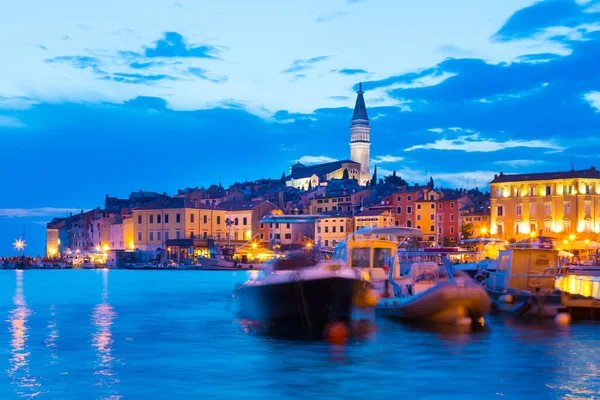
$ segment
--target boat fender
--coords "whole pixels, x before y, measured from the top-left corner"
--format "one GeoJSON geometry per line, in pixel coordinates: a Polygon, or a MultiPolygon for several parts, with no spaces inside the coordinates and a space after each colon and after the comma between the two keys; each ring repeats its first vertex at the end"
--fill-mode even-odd
{"type": "Polygon", "coordinates": [[[512,303],[514,300],[513,296],[511,294],[507,294],[499,297],[499,301],[505,303],[512,303]]]}
{"type": "Polygon", "coordinates": [[[529,310],[531,308],[531,304],[527,301],[522,302],[511,309],[511,314],[518,316],[522,316],[526,314],[529,310]]]}

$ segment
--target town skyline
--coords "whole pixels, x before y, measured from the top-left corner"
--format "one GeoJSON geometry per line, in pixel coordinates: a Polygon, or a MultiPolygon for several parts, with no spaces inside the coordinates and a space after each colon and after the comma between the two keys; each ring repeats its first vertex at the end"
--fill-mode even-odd
{"type": "Polygon", "coordinates": [[[141,18],[125,19],[107,16],[134,14],[141,1],[125,5],[109,2],[90,10],[64,0],[31,16],[25,4],[13,3],[0,19],[0,32],[12,40],[0,45],[3,54],[23,62],[0,64],[0,136],[2,183],[0,190],[0,254],[14,254],[12,244],[25,228],[29,252],[43,254],[43,227],[48,220],[75,210],[94,208],[105,195],[122,196],[139,189],[173,194],[181,188],[281,176],[297,160],[307,165],[348,158],[348,130],[355,93],[362,82],[372,127],[371,166],[377,165],[380,178],[394,171],[410,183],[424,184],[431,175],[440,187],[486,187],[497,173],[564,171],[596,166],[599,146],[594,134],[600,123],[600,81],[596,73],[600,2],[565,0],[539,1],[512,0],[490,7],[475,1],[406,3],[365,1],[305,2],[301,11],[290,12],[264,1],[230,10],[226,4],[160,3],[141,18]],[[226,30],[232,22],[246,29],[226,30]]]}

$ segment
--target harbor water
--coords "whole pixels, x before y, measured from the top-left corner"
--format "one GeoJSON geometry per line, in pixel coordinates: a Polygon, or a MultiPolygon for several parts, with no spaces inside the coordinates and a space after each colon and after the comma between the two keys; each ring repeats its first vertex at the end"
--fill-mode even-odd
{"type": "Polygon", "coordinates": [[[0,399],[196,399],[321,399],[450,398],[471,399],[494,398],[574,398],[587,399],[600,397],[600,324],[580,323],[560,328],[547,321],[522,321],[502,316],[487,316],[484,328],[475,330],[396,323],[378,319],[371,321],[373,331],[353,338],[344,347],[332,346],[325,342],[294,340],[255,333],[235,318],[228,306],[234,285],[247,279],[246,272],[89,270],[30,270],[26,271],[0,271],[0,399]]]}

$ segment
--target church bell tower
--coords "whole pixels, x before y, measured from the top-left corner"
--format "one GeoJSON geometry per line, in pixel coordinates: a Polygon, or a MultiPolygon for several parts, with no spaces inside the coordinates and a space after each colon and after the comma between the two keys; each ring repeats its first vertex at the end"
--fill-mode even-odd
{"type": "Polygon", "coordinates": [[[351,137],[350,148],[350,159],[361,164],[361,172],[362,172],[370,176],[370,126],[363,95],[362,87],[362,83],[359,83],[359,89],[357,93],[357,97],[350,128],[351,137]]]}

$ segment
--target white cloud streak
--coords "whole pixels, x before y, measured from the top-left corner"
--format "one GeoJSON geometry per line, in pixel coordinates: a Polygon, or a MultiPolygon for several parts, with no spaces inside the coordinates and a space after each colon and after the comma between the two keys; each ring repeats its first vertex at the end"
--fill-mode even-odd
{"type": "Polygon", "coordinates": [[[383,155],[385,156],[378,156],[373,159],[371,159],[371,163],[373,164],[390,163],[399,162],[404,160],[404,157],[388,155],[383,155]]]}
{"type": "Polygon", "coordinates": [[[26,126],[18,119],[13,117],[2,115],[0,115],[0,127],[20,128],[26,126]]]}
{"type": "Polygon", "coordinates": [[[565,147],[558,144],[552,140],[508,140],[504,142],[499,142],[492,139],[483,138],[477,133],[472,135],[460,136],[454,139],[446,139],[448,138],[439,139],[434,142],[421,145],[415,145],[404,150],[407,151],[412,151],[420,149],[429,150],[450,150],[470,152],[493,152],[509,148],[517,148],[521,147],[532,148],[540,148],[556,150],[558,152],[564,151],[565,147]]]}
{"type": "Polygon", "coordinates": [[[47,207],[40,208],[10,208],[0,209],[0,217],[11,218],[41,217],[45,217],[62,216],[70,212],[76,213],[80,211],[79,209],[71,208],[47,207]]]}
{"type": "Polygon", "coordinates": [[[307,156],[302,156],[298,161],[303,164],[316,164],[332,162],[337,161],[337,159],[331,157],[325,156],[311,156],[305,155],[307,156]]]}

